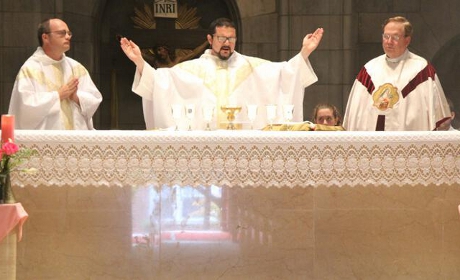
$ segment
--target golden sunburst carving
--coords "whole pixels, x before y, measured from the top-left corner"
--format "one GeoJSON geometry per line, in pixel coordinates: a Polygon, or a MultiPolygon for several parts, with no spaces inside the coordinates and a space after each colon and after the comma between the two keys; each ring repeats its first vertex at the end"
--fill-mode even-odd
{"type": "MultiPolygon", "coordinates": [[[[135,28],[144,29],[156,29],[156,21],[154,15],[154,5],[153,2],[150,6],[149,4],[144,4],[143,9],[135,7],[134,12],[135,16],[131,17],[135,28]]],[[[199,22],[201,18],[197,16],[197,8],[195,7],[189,8],[185,5],[179,5],[178,12],[178,16],[175,22],[175,29],[195,29],[199,28],[199,22]]]]}
{"type": "MultiPolygon", "coordinates": [[[[146,48],[141,50],[145,59],[153,66],[156,68],[163,67],[171,67],[178,63],[195,57],[204,51],[208,45],[207,40],[205,40],[202,44],[194,49],[175,49],[174,52],[169,54],[169,58],[160,60],[160,57],[157,57],[153,48],[146,48]]],[[[144,4],[142,8],[134,8],[135,16],[131,17],[135,28],[142,29],[147,29],[151,30],[156,29],[156,20],[154,14],[154,3],[150,4],[144,4]]],[[[199,22],[201,17],[197,16],[197,8],[193,7],[189,8],[185,5],[179,5],[178,10],[178,16],[175,20],[175,29],[197,29],[200,27],[199,22]]]]}
{"type": "Polygon", "coordinates": [[[136,28],[145,29],[155,29],[156,27],[156,22],[154,17],[153,8],[153,3],[152,6],[148,5],[149,4],[144,4],[144,8],[143,11],[135,6],[134,10],[135,16],[131,18],[134,23],[134,27],[136,28]]]}

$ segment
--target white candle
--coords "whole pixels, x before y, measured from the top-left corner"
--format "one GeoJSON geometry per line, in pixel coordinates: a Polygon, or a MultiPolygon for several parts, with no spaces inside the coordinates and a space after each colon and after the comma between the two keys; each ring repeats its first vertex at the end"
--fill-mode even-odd
{"type": "Polygon", "coordinates": [[[270,123],[274,121],[276,118],[277,113],[276,115],[277,106],[275,105],[267,105],[266,108],[267,119],[270,123]]]}
{"type": "Polygon", "coordinates": [[[171,107],[173,119],[177,120],[181,118],[182,117],[182,113],[183,107],[181,104],[172,104],[171,107]]]}

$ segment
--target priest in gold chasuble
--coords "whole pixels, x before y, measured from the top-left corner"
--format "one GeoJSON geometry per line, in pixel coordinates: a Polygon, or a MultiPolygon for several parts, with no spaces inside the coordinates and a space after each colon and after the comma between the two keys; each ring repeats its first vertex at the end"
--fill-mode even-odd
{"type": "Polygon", "coordinates": [[[39,46],[32,56],[23,64],[16,78],[10,102],[9,113],[16,116],[16,129],[71,130],[93,130],[92,118],[102,100],[102,95],[96,87],[85,67],[75,60],[66,56],[65,52],[69,50],[72,33],[65,22],[59,19],[47,19],[39,25],[38,32],[39,46]]]}
{"type": "MultiPolygon", "coordinates": [[[[215,106],[216,115],[213,121],[215,128],[226,121],[226,115],[220,110],[221,106],[234,104],[242,107],[241,116],[245,116],[245,105],[252,104],[259,105],[260,111],[254,123],[254,128],[263,128],[267,123],[265,109],[265,105],[272,104],[295,104],[293,121],[303,121],[303,114],[302,109],[304,89],[318,80],[310,64],[308,57],[316,48],[320,42],[323,34],[323,29],[319,28],[313,33],[308,35],[304,38],[301,52],[286,62],[272,62],[262,59],[243,55],[235,51],[236,31],[234,24],[227,19],[217,19],[211,26],[210,32],[207,36],[210,47],[200,58],[180,63],[171,68],[163,68],[155,69],[145,62],[138,47],[135,43],[124,38],[119,42],[125,54],[137,65],[132,91],[151,102],[151,111],[144,112],[147,129],[174,127],[175,123],[171,113],[171,105],[176,104],[194,104],[196,111],[193,123],[193,129],[204,129],[206,124],[203,118],[203,108],[207,105],[215,106]]],[[[184,127],[187,121],[184,117],[180,126],[184,127]]]]}

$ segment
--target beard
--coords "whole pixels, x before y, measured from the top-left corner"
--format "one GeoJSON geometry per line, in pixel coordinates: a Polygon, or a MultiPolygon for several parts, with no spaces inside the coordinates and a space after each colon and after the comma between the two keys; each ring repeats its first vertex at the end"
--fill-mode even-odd
{"type": "Polygon", "coordinates": [[[220,48],[220,50],[215,54],[222,60],[227,60],[232,56],[233,52],[230,47],[224,46],[220,48]]]}

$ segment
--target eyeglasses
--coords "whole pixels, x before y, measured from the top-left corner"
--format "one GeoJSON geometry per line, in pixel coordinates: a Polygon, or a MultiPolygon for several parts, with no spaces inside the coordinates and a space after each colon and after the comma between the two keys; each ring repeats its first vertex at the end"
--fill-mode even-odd
{"type": "Polygon", "coordinates": [[[66,34],[70,36],[71,38],[73,34],[71,31],[61,30],[57,30],[59,31],[55,31],[45,32],[45,34],[55,33],[59,35],[60,37],[64,37],[66,34]]]}
{"type": "MultiPolygon", "coordinates": [[[[398,35],[382,34],[382,38],[387,41],[390,40],[391,37],[392,41],[398,42],[401,38],[401,36],[399,35],[398,35]]],[[[404,37],[405,37],[407,36],[402,36],[404,37]]]]}
{"type": "Polygon", "coordinates": [[[214,36],[217,38],[218,42],[223,43],[228,40],[231,43],[235,43],[237,38],[235,37],[218,36],[216,36],[218,35],[214,36]]]}

